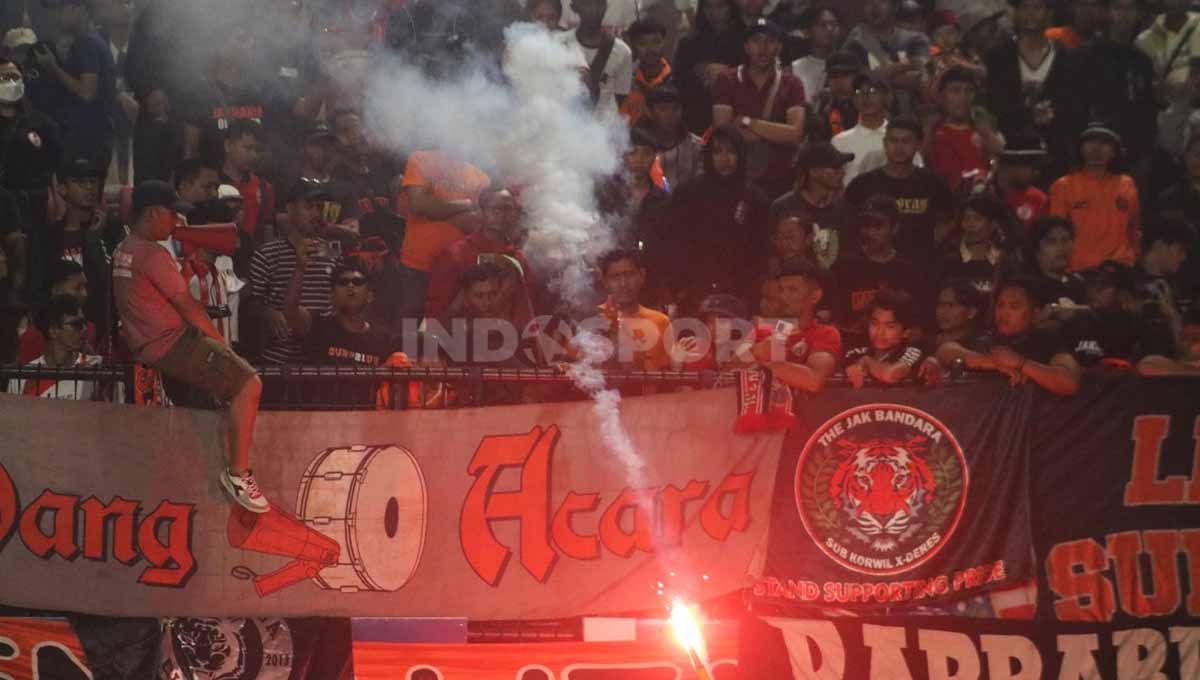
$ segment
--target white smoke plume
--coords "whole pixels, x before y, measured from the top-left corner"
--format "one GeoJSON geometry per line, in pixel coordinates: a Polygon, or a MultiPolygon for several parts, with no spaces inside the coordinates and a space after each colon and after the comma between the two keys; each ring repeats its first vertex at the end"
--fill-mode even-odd
{"type": "MultiPolygon", "coordinates": [[[[613,234],[597,214],[593,189],[596,182],[617,171],[627,132],[619,117],[600,118],[587,106],[577,55],[554,39],[544,28],[517,23],[506,30],[507,51],[503,61],[503,82],[493,76],[485,62],[462,70],[453,78],[434,80],[412,64],[389,64],[370,77],[365,100],[366,124],[380,143],[397,151],[436,149],[463,158],[486,170],[494,179],[520,187],[529,235],[525,252],[541,274],[547,276],[564,299],[579,309],[593,300],[594,267],[598,259],[615,245],[613,234]]],[[[594,398],[603,438],[636,483],[644,465],[620,421],[618,392],[605,388],[603,374],[595,367],[607,359],[605,343],[585,333],[576,339],[583,358],[568,372],[580,387],[594,398]]]]}

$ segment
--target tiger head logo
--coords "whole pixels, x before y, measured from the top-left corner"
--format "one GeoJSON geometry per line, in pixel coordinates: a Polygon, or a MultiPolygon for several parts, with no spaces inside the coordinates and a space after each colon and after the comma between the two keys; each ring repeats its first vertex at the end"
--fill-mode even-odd
{"type": "Polygon", "coordinates": [[[835,506],[846,513],[863,535],[871,537],[874,548],[890,549],[895,546],[894,537],[903,534],[920,512],[922,507],[933,499],[937,485],[927,464],[917,453],[925,447],[925,438],[917,437],[906,441],[837,442],[844,460],[837,466],[829,486],[829,494],[835,506]]]}
{"type": "Polygon", "coordinates": [[[904,573],[930,560],[955,533],[965,507],[968,487],[968,469],[964,452],[951,431],[931,414],[902,404],[865,404],[837,414],[815,430],[799,456],[794,479],[797,508],[805,528],[817,548],[842,567],[863,574],[888,575],[904,573]]]}

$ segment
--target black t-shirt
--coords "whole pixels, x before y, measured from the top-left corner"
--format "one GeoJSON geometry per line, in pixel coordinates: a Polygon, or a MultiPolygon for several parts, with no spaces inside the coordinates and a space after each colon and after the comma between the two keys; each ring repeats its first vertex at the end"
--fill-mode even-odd
{"type": "Polygon", "coordinates": [[[993,333],[983,336],[973,350],[981,352],[990,352],[993,347],[1002,346],[1010,349],[1029,360],[1048,365],[1053,357],[1060,354],[1071,354],[1071,348],[1062,333],[1050,328],[1035,328],[1015,336],[1004,336],[993,333]]]}
{"type": "Polygon", "coordinates": [[[199,156],[220,166],[224,155],[224,136],[233,120],[252,120],[264,124],[264,132],[267,128],[269,120],[268,107],[268,98],[250,88],[230,91],[215,85],[208,85],[186,101],[181,108],[181,116],[184,123],[200,130],[199,156]]]}
{"type": "Polygon", "coordinates": [[[52,115],[63,128],[65,146],[69,154],[80,155],[96,161],[95,152],[104,150],[114,131],[111,115],[116,93],[115,64],[108,44],[96,32],[78,36],[61,62],[61,67],[68,75],[77,78],[85,74],[94,74],[98,77],[97,93],[94,99],[86,102],[59,83],[52,115]]]}
{"type": "Polygon", "coordinates": [[[873,196],[884,195],[896,198],[900,219],[899,232],[896,239],[897,247],[915,263],[933,263],[937,256],[934,240],[935,226],[939,219],[946,219],[953,214],[955,209],[953,195],[944,181],[934,172],[925,168],[916,168],[911,176],[904,178],[895,178],[888,175],[882,167],[862,174],[851,181],[846,190],[846,199],[857,207],[873,196]]]}
{"type": "MultiPolygon", "coordinates": [[[[344,329],[334,315],[323,315],[314,317],[310,331],[305,341],[305,354],[312,363],[328,365],[374,367],[381,366],[397,347],[391,335],[371,324],[364,333],[352,333],[344,329]]],[[[318,383],[314,391],[319,403],[341,407],[374,408],[376,383],[369,380],[348,379],[344,381],[318,383]]]]}
{"type": "Polygon", "coordinates": [[[888,262],[879,262],[868,259],[859,254],[851,254],[839,258],[832,270],[834,278],[833,290],[826,295],[834,300],[831,304],[836,320],[845,325],[857,323],[878,292],[884,288],[905,290],[919,300],[925,299],[923,285],[916,269],[911,261],[898,254],[888,262]]]}
{"type": "Polygon", "coordinates": [[[0,187],[16,191],[45,190],[50,184],[50,178],[58,163],[62,152],[58,126],[47,117],[35,113],[31,115],[11,118],[0,117],[0,187]]]}
{"type": "Polygon", "coordinates": [[[767,230],[769,235],[780,216],[789,213],[800,213],[811,215],[822,229],[836,234],[837,239],[826,239],[826,246],[814,242],[815,254],[820,262],[835,262],[846,250],[854,248],[854,226],[856,218],[855,208],[843,198],[838,198],[826,206],[818,207],[808,201],[798,192],[793,190],[776,199],[769,207],[767,230]]]}
{"type": "Polygon", "coordinates": [[[936,268],[935,278],[938,284],[942,285],[952,281],[965,281],[971,284],[976,290],[985,295],[990,295],[993,290],[997,267],[988,260],[973,260],[964,262],[956,246],[953,252],[942,257],[936,268]]]}
{"type": "Polygon", "coordinates": [[[1036,282],[1036,295],[1040,305],[1056,303],[1065,298],[1078,305],[1083,305],[1087,304],[1086,287],[1083,277],[1073,273],[1060,278],[1049,277],[1042,274],[1037,274],[1033,277],[1036,282]]]}
{"type": "Polygon", "coordinates": [[[1090,367],[1098,365],[1101,360],[1108,358],[1122,359],[1131,362],[1144,355],[1147,350],[1159,344],[1153,338],[1153,329],[1144,325],[1138,315],[1118,309],[1112,310],[1090,310],[1074,315],[1071,321],[1062,330],[1076,360],[1081,366],[1090,367]]]}

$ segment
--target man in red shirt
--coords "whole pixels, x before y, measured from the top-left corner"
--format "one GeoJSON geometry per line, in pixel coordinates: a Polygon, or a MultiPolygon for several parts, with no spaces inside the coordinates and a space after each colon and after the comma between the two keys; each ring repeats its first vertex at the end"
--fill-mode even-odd
{"type": "Polygon", "coordinates": [[[954,193],[969,190],[972,185],[986,180],[991,155],[1000,151],[999,137],[992,130],[979,126],[972,117],[977,85],[974,75],[967,69],[953,66],[945,72],[936,84],[941,119],[928,137],[925,154],[928,166],[942,178],[954,193]]]}
{"type": "Polygon", "coordinates": [[[462,275],[467,270],[486,261],[495,261],[500,264],[499,255],[515,260],[520,270],[512,289],[506,291],[512,303],[512,318],[527,322],[533,315],[530,291],[530,266],[518,245],[521,212],[512,192],[504,188],[493,189],[482,192],[478,201],[482,214],[482,227],[449,247],[438,256],[433,265],[425,310],[426,317],[438,318],[451,306],[462,275]]]}
{"type": "Polygon", "coordinates": [[[764,190],[772,200],[789,189],[792,182],[791,159],[804,136],[806,100],[803,85],[788,69],[779,69],[778,60],[782,45],[782,29],[763,18],[748,26],[744,40],[745,64],[719,74],[712,86],[713,112],[713,128],[728,123],[736,123],[747,143],[747,176],[764,190]]]}
{"type": "Polygon", "coordinates": [[[179,213],[186,213],[192,206],[182,202],[169,183],[149,180],[137,186],[133,192],[131,233],[113,253],[113,286],[125,340],[135,359],[158,369],[165,376],[197,388],[231,407],[228,432],[229,467],[218,476],[223,489],[242,507],[254,513],[266,513],[270,508],[249,467],[249,451],[263,385],[252,367],[230,349],[200,303],[194,299],[172,255],[157,242],[168,237],[176,225],[179,213]]]}
{"type": "Polygon", "coordinates": [[[1032,222],[1046,213],[1049,203],[1049,197],[1034,185],[1039,165],[1047,159],[1047,152],[1037,135],[1017,133],[1007,140],[1004,149],[1000,154],[992,178],[992,184],[995,192],[1009,207],[1017,218],[1024,237],[1032,222]]]}
{"type": "Polygon", "coordinates": [[[782,267],[776,278],[779,284],[779,302],[783,319],[777,322],[773,332],[753,345],[750,351],[756,363],[770,370],[773,377],[793,388],[812,393],[820,392],[837,366],[837,358],[842,355],[842,342],[839,330],[816,319],[815,311],[826,290],[830,288],[828,276],[819,266],[804,262],[789,262],[782,267]]]}

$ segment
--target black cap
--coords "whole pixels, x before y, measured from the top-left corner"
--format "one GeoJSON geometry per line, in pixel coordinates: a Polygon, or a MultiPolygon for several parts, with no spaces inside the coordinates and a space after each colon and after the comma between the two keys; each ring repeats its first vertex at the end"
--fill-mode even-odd
{"type": "Polygon", "coordinates": [[[1032,165],[1042,161],[1049,155],[1039,135],[1035,133],[1018,131],[1010,134],[1000,155],[1000,161],[1012,164],[1032,165]]]}
{"type": "Polygon", "coordinates": [[[858,74],[852,82],[853,88],[857,90],[864,87],[877,89],[886,92],[890,92],[891,88],[885,79],[874,73],[867,72],[858,74]]]}
{"type": "Polygon", "coordinates": [[[949,85],[956,82],[964,83],[978,87],[978,80],[973,72],[962,66],[956,66],[949,67],[938,79],[936,86],[937,92],[941,92],[949,85]]]}
{"type": "Polygon", "coordinates": [[[858,208],[857,215],[879,215],[886,216],[890,221],[894,222],[899,218],[899,213],[895,198],[891,196],[881,195],[875,195],[866,199],[858,208]]]}
{"type": "Polygon", "coordinates": [[[327,125],[323,124],[317,124],[307,129],[304,138],[305,142],[311,142],[322,141],[331,143],[336,141],[336,137],[327,125]]]}
{"type": "Polygon", "coordinates": [[[781,41],[785,34],[784,30],[777,24],[765,18],[760,17],[746,28],[744,39],[749,39],[755,35],[761,33],[765,33],[781,41]]]}
{"type": "Polygon", "coordinates": [[[60,179],[81,178],[99,178],[102,174],[97,166],[91,161],[85,158],[76,158],[65,162],[58,172],[60,179]]]}
{"type": "Polygon", "coordinates": [[[137,185],[134,189],[132,195],[132,207],[131,214],[137,216],[147,209],[153,207],[165,207],[179,213],[189,213],[194,206],[183,201],[169,183],[158,180],[147,180],[137,185]]]}
{"type": "Polygon", "coordinates": [[[859,73],[864,69],[863,64],[856,54],[846,51],[840,51],[830,56],[826,63],[826,73],[829,75],[842,74],[842,75],[859,73]]]}
{"type": "Polygon", "coordinates": [[[829,142],[813,142],[801,145],[794,158],[793,167],[797,169],[834,168],[843,166],[855,158],[854,153],[844,153],[840,151],[829,142]]]}
{"type": "Polygon", "coordinates": [[[887,121],[887,127],[890,129],[901,129],[910,131],[919,139],[924,136],[924,130],[920,122],[915,119],[910,117],[900,116],[887,121]]]}
{"type": "Polygon", "coordinates": [[[318,182],[310,179],[300,178],[291,185],[287,194],[286,201],[288,203],[309,200],[333,200],[333,197],[329,190],[328,184],[323,182],[318,182]]]}
{"type": "Polygon", "coordinates": [[[1122,143],[1122,138],[1117,132],[1102,122],[1095,121],[1088,124],[1087,128],[1081,133],[1079,140],[1080,144],[1090,139],[1104,139],[1111,142],[1119,148],[1122,143]]]}
{"type": "Polygon", "coordinates": [[[711,314],[721,318],[743,319],[748,317],[747,307],[743,301],[735,296],[728,294],[711,294],[703,299],[699,306],[698,313],[703,316],[711,314]]]}

